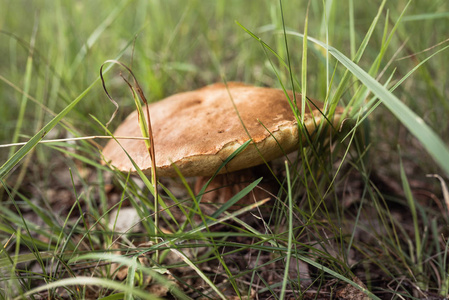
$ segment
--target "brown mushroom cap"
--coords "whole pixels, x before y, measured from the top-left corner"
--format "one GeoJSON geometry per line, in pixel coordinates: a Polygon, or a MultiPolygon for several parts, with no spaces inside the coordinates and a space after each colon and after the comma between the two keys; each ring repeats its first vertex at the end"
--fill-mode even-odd
{"type": "MultiPolygon", "coordinates": [[[[177,176],[172,164],[176,165],[184,176],[211,176],[227,158],[244,143],[250,139],[244,129],[231,100],[231,96],[243,122],[253,141],[247,148],[228,163],[221,173],[243,169],[263,163],[262,155],[266,162],[298,149],[299,143],[298,126],[286,96],[282,90],[250,86],[240,83],[228,83],[227,88],[224,84],[218,83],[194,91],[176,94],[158,102],[150,104],[149,108],[155,146],[157,172],[159,176],[177,176]]],[[[148,151],[143,140],[121,139],[120,143],[144,173],[150,173],[151,163],[148,151]]],[[[135,171],[131,162],[115,140],[110,140],[103,151],[105,159],[122,172],[135,171]]],[[[115,132],[114,136],[142,137],[138,122],[137,110],[128,116],[115,132]]],[[[311,113],[307,107],[304,124],[309,133],[313,133],[316,127],[324,118],[316,108],[311,113]]],[[[335,126],[343,110],[338,108],[332,120],[335,126]]],[[[318,108],[322,109],[322,103],[313,101],[318,108]]],[[[298,93],[296,99],[299,106],[301,97],[298,93]]],[[[290,98],[293,102],[293,92],[288,92],[290,98]]]]}

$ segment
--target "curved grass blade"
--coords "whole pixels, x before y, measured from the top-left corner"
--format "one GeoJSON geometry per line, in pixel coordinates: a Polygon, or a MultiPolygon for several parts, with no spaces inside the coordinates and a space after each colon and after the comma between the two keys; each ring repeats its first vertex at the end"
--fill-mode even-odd
{"type": "MultiPolygon", "coordinates": [[[[91,253],[89,254],[83,255],[73,258],[70,262],[77,262],[81,260],[89,260],[104,261],[116,263],[132,268],[136,271],[138,271],[150,276],[153,278],[153,281],[157,282],[169,288],[170,292],[171,293],[176,296],[176,299],[191,299],[185,295],[178,286],[164,276],[162,275],[170,272],[164,267],[147,266],[137,263],[137,255],[130,258],[126,257],[122,255],[118,255],[102,253],[91,253]]],[[[131,291],[136,287],[128,285],[131,291]]],[[[132,293],[133,292],[127,292],[131,295],[136,295],[132,293]]]]}
{"type": "MultiPolygon", "coordinates": [[[[426,124],[424,120],[415,113],[392,93],[387,88],[382,85],[360,67],[339,51],[333,47],[313,38],[307,37],[310,41],[326,49],[375,95],[379,98],[382,102],[396,117],[422,144],[423,146],[447,175],[449,175],[449,150],[447,146],[437,134],[426,124]]],[[[295,32],[286,32],[289,34],[301,37],[304,35],[295,32]]]]}
{"type": "Polygon", "coordinates": [[[22,299],[33,295],[40,292],[61,287],[76,285],[87,285],[98,286],[122,291],[139,297],[142,299],[154,300],[155,299],[162,299],[145,291],[124,285],[112,280],[93,277],[79,276],[80,277],[63,279],[58,281],[52,282],[48,284],[37,287],[16,298],[17,299],[22,299]]]}
{"type": "MultiPolygon", "coordinates": [[[[149,111],[149,104],[140,86],[136,77],[130,68],[124,64],[116,60],[107,60],[100,68],[100,76],[104,90],[109,99],[116,107],[116,109],[110,120],[106,125],[106,128],[114,117],[118,110],[118,104],[111,96],[108,91],[103,76],[103,68],[106,63],[118,64],[127,70],[133,79],[133,85],[123,76],[122,77],[125,82],[131,90],[135,104],[137,108],[140,128],[142,136],[146,138],[145,142],[151,161],[151,183],[153,187],[154,195],[154,205],[155,215],[154,219],[155,227],[155,236],[156,240],[159,226],[159,198],[157,186],[158,182],[156,167],[156,160],[153,135],[152,131],[150,114],[149,111]],[[145,104],[145,115],[140,100],[145,104]]],[[[156,252],[156,258],[160,255],[156,252]]]]}

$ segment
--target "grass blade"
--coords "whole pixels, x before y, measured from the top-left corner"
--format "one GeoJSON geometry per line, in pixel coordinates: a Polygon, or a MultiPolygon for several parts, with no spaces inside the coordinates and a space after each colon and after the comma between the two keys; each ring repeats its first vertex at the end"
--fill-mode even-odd
{"type": "MultiPolygon", "coordinates": [[[[37,33],[38,23],[38,19],[36,19],[30,43],[29,54],[27,60],[24,81],[24,85],[22,97],[20,105],[20,109],[18,115],[16,125],[13,136],[12,143],[16,143],[19,139],[20,132],[24,119],[27,102],[28,99],[26,95],[29,93],[30,88],[31,78],[33,63],[33,57],[36,37],[37,33]]],[[[9,155],[11,155],[15,151],[15,147],[11,147],[9,155]]]]}
{"type": "Polygon", "coordinates": [[[99,79],[98,77],[93,83],[66,107],[48,123],[28,141],[26,145],[22,146],[17,152],[4,163],[0,169],[0,179],[4,179],[4,178],[25,155],[31,151],[48,133],[52,128],[56,126],[63,117],[75,107],[87,94],[93,87],[99,79]]]}
{"type": "MultiPolygon", "coordinates": [[[[326,49],[342,64],[366,86],[371,92],[379,98],[382,102],[396,117],[419,141],[446,174],[449,175],[449,149],[438,135],[427,125],[423,119],[416,114],[385,87],[382,85],[360,67],[339,51],[333,47],[325,44],[318,40],[308,37],[308,39],[326,49]]],[[[290,34],[303,37],[303,35],[295,32],[287,32],[290,34]]]]}
{"type": "Polygon", "coordinates": [[[289,171],[288,161],[285,161],[285,165],[286,175],[288,190],[288,214],[289,212],[288,221],[288,236],[287,249],[287,253],[285,261],[285,268],[282,286],[281,292],[280,299],[285,299],[285,293],[287,285],[289,272],[292,253],[293,235],[294,231],[293,230],[293,206],[292,189],[289,171]]]}
{"type": "Polygon", "coordinates": [[[225,211],[237,202],[244,197],[250,192],[261,182],[262,178],[260,178],[255,181],[240,191],[230,199],[211,215],[212,218],[215,218],[225,211]]]}
{"type": "Polygon", "coordinates": [[[60,287],[63,287],[75,285],[88,285],[97,286],[119,290],[126,292],[139,297],[143,299],[153,300],[162,299],[151,294],[146,291],[139,290],[134,287],[130,287],[126,285],[120,284],[115,281],[107,279],[92,277],[79,276],[75,278],[69,278],[60,280],[44,285],[39,286],[27,292],[22,296],[15,298],[16,299],[22,299],[25,297],[29,297],[36,293],[60,287]]]}
{"type": "MultiPolygon", "coordinates": [[[[10,171],[32,150],[65,116],[82,100],[95,85],[99,80],[100,82],[100,77],[97,77],[93,83],[88,87],[76,98],[59,113],[39,131],[23,146],[0,167],[0,180],[3,180],[10,171]]],[[[119,54],[116,59],[119,59],[123,54],[130,44],[128,41],[123,50],[119,54]]],[[[107,73],[113,65],[109,65],[103,73],[107,73]]]]}

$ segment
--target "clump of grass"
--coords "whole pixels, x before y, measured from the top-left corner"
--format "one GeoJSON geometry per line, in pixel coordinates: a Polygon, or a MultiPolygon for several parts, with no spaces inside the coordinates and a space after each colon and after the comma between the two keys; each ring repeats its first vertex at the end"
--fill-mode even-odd
{"type": "MultiPolygon", "coordinates": [[[[282,297],[343,298],[350,292],[375,298],[400,298],[447,297],[449,287],[447,255],[447,187],[424,176],[432,172],[444,182],[448,175],[447,124],[440,124],[448,112],[445,89],[447,57],[444,33],[448,25],[438,9],[416,2],[378,3],[335,2],[267,3],[190,2],[180,9],[179,2],[122,1],[116,4],[77,3],[72,10],[50,0],[32,4],[23,13],[37,21],[16,23],[17,1],[7,2],[1,34],[0,53],[9,60],[0,62],[0,92],[7,103],[1,113],[3,124],[0,139],[3,144],[24,140],[26,145],[1,152],[2,209],[0,213],[0,295],[4,298],[22,297],[132,299],[172,296],[179,298],[282,297]],[[114,171],[98,163],[101,156],[97,143],[87,140],[38,144],[44,139],[104,135],[103,125],[114,109],[107,104],[97,77],[99,66],[110,57],[130,64],[151,102],[175,92],[226,79],[297,90],[326,101],[324,113],[331,118],[335,105],[345,105],[353,123],[335,139],[329,140],[323,127],[296,154],[274,164],[273,171],[282,185],[273,202],[258,198],[256,204],[233,211],[225,211],[260,183],[257,178],[209,216],[198,205],[202,195],[193,193],[190,179],[159,181],[161,223],[156,225],[151,181],[142,175],[137,178],[114,171]],[[139,217],[129,231],[118,232],[117,225],[126,207],[132,207],[139,217]],[[41,5],[39,15],[33,12],[41,5]]],[[[110,88],[117,99],[130,98],[122,84],[109,77],[110,88]]],[[[132,109],[131,99],[118,111],[117,120],[132,109]]]]}

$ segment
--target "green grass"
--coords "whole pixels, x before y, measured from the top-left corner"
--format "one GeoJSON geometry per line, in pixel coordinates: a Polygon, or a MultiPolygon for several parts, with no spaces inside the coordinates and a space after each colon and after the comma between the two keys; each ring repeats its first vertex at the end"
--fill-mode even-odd
{"type": "MultiPolygon", "coordinates": [[[[1,209],[0,216],[0,299],[46,296],[50,298],[154,299],[167,293],[181,299],[242,297],[277,298],[292,297],[335,298],[351,287],[375,299],[417,299],[447,296],[449,288],[447,222],[449,198],[446,185],[449,173],[448,80],[447,1],[380,1],[363,3],[354,1],[239,1],[235,0],[193,1],[10,1],[4,0],[0,12],[0,144],[22,142],[26,145],[0,148],[1,209]],[[198,203],[203,193],[195,194],[192,179],[159,180],[160,224],[155,223],[152,196],[154,189],[151,177],[122,175],[101,164],[100,139],[39,144],[40,140],[105,135],[105,125],[115,109],[102,89],[99,73],[104,61],[115,59],[131,67],[150,103],[179,92],[226,80],[296,90],[326,103],[326,113],[331,115],[337,105],[351,107],[347,129],[327,143],[324,130],[298,147],[297,155],[275,162],[271,168],[282,186],[274,201],[261,201],[237,210],[225,211],[258,185],[260,177],[256,177],[214,213],[208,215],[198,203]],[[112,211],[132,207],[139,216],[132,231],[118,233],[112,211]]],[[[135,106],[132,94],[119,76],[119,66],[106,65],[105,80],[108,90],[121,107],[108,129],[112,131],[135,106]]]]}

